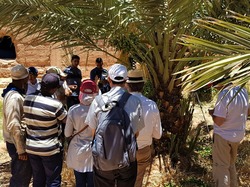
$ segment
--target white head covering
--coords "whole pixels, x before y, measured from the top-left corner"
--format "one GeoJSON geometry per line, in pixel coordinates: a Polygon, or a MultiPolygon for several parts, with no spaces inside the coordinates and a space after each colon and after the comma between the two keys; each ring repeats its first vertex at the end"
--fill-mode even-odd
{"type": "Polygon", "coordinates": [[[111,66],[108,72],[108,77],[109,75],[110,79],[116,82],[122,82],[127,80],[127,74],[128,76],[127,68],[123,65],[119,64],[115,64],[111,66]]]}

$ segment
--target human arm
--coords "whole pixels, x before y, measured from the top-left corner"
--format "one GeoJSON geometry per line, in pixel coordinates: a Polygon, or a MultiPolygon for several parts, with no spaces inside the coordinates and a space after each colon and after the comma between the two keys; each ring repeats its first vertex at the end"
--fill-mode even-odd
{"type": "Polygon", "coordinates": [[[57,118],[57,120],[58,120],[63,123],[66,123],[67,119],[67,112],[65,108],[63,107],[62,103],[60,103],[57,110],[55,114],[57,118]]]}
{"type": "Polygon", "coordinates": [[[74,125],[71,113],[72,112],[71,109],[69,109],[67,118],[65,127],[64,131],[65,137],[70,137],[73,133],[74,129],[74,125]]]}
{"type": "Polygon", "coordinates": [[[72,92],[68,85],[67,84],[66,80],[65,82],[64,80],[63,86],[64,90],[64,94],[67,96],[71,96],[72,92]]]}
{"type": "Polygon", "coordinates": [[[5,107],[4,114],[7,120],[5,126],[6,124],[6,129],[10,134],[10,136],[15,147],[17,151],[17,155],[22,155],[18,158],[22,160],[27,160],[27,157],[25,147],[25,130],[26,129],[22,128],[21,120],[23,113],[23,98],[20,94],[13,92],[12,92],[6,100],[5,103],[6,101],[5,107]],[[26,155],[24,158],[23,155],[26,155]]]}
{"type": "Polygon", "coordinates": [[[97,116],[97,111],[101,109],[98,109],[97,107],[98,105],[97,104],[95,100],[96,99],[94,99],[90,106],[87,116],[85,120],[85,122],[92,130],[92,137],[94,137],[97,126],[98,121],[97,116]]]}
{"type": "Polygon", "coordinates": [[[222,123],[224,123],[226,119],[225,118],[213,115],[212,117],[214,122],[217,126],[220,126],[224,124],[222,123]]]}
{"type": "Polygon", "coordinates": [[[162,128],[160,115],[159,110],[156,104],[155,103],[154,110],[155,111],[154,114],[152,124],[154,124],[152,135],[152,137],[156,139],[160,139],[162,135],[162,128]]]}
{"type": "Polygon", "coordinates": [[[215,109],[209,109],[208,111],[213,120],[214,123],[218,126],[224,125],[222,124],[224,123],[226,119],[224,117],[220,117],[215,115],[214,114],[215,109]]]}
{"type": "Polygon", "coordinates": [[[93,81],[95,81],[96,73],[95,74],[95,69],[92,69],[90,72],[90,79],[93,81]]]}

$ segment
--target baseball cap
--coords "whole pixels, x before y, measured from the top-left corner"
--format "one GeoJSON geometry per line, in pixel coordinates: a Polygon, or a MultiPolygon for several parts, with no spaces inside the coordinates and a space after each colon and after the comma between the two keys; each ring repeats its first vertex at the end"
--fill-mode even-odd
{"type": "Polygon", "coordinates": [[[134,69],[136,70],[132,70],[128,71],[128,80],[125,82],[130,83],[140,83],[144,82],[143,75],[143,74],[142,70],[138,69],[134,69]]]}
{"type": "Polygon", "coordinates": [[[84,80],[81,84],[80,91],[86,94],[93,94],[98,92],[97,90],[97,86],[95,82],[89,79],[88,80],[84,80]]]}
{"type": "Polygon", "coordinates": [[[27,68],[26,69],[23,65],[19,64],[15,66],[11,69],[11,78],[14,80],[20,80],[25,78],[28,77],[29,74],[27,68]]]}
{"type": "Polygon", "coordinates": [[[111,66],[108,72],[108,77],[112,80],[116,82],[122,82],[127,80],[127,68],[123,65],[119,64],[115,64],[111,66]]]}
{"type": "Polygon", "coordinates": [[[62,71],[62,70],[57,67],[49,67],[46,71],[46,73],[54,73],[63,77],[66,77],[68,75],[66,74],[62,71]]]}
{"type": "Polygon", "coordinates": [[[34,75],[37,76],[38,74],[38,70],[34,67],[32,66],[28,68],[29,73],[34,75]]]}
{"type": "Polygon", "coordinates": [[[46,73],[42,78],[41,85],[46,87],[47,88],[57,88],[61,86],[62,86],[63,82],[64,81],[60,81],[60,77],[57,74],[53,73],[46,73]]]}

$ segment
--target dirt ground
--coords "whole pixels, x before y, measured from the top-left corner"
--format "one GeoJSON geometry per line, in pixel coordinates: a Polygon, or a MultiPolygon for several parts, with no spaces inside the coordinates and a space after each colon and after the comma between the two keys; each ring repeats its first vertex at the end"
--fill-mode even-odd
{"type": "MultiPolygon", "coordinates": [[[[190,161],[191,168],[187,171],[181,171],[178,167],[174,169],[170,166],[170,162],[168,156],[156,156],[153,161],[145,176],[144,181],[144,187],[149,187],[208,187],[212,186],[212,172],[211,145],[211,141],[210,136],[205,125],[199,140],[198,146],[190,161]]],[[[250,178],[249,180],[250,172],[250,121],[247,121],[247,129],[246,136],[239,149],[238,159],[236,164],[240,185],[240,186],[245,187],[250,187],[250,178]]],[[[7,187],[9,182],[10,174],[10,159],[6,151],[5,145],[2,140],[0,143],[0,187],[7,187]]],[[[209,103],[207,106],[203,106],[202,109],[198,106],[195,108],[193,120],[193,124],[194,126],[201,122],[205,120],[209,126],[212,122],[206,111],[209,106],[210,108],[209,103]]],[[[65,187],[75,186],[74,183],[74,178],[72,170],[68,169],[64,163],[62,175],[62,186],[65,187]]]]}

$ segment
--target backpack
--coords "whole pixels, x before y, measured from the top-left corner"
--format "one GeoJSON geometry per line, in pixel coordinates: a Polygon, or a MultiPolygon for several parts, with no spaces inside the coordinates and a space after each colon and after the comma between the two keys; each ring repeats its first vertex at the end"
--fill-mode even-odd
{"type": "Polygon", "coordinates": [[[130,119],[127,113],[124,109],[126,103],[131,94],[125,92],[122,96],[119,101],[109,101],[105,104],[101,96],[97,96],[96,100],[100,108],[102,109],[100,113],[99,120],[95,135],[92,149],[92,153],[94,162],[94,166],[98,169],[104,171],[108,171],[122,168],[130,165],[130,163],[136,161],[136,151],[137,147],[136,138],[134,133],[130,124],[130,119]]]}

